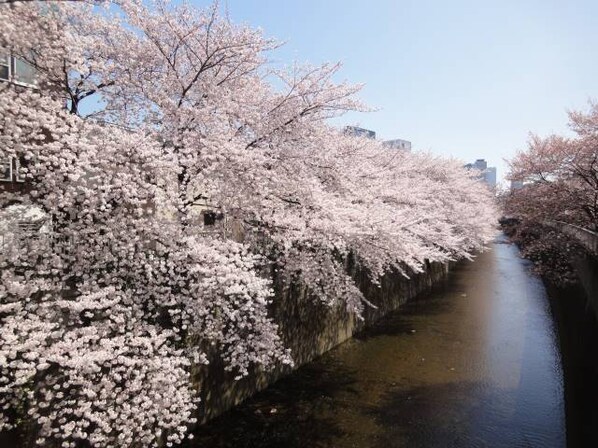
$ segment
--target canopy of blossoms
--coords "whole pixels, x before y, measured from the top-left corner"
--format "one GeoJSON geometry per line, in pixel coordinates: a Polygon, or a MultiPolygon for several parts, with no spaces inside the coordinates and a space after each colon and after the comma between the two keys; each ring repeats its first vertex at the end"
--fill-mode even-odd
{"type": "Polygon", "coordinates": [[[514,190],[507,198],[508,212],[519,217],[540,222],[551,220],[557,220],[584,227],[591,230],[598,230],[598,105],[593,103],[587,112],[573,111],[569,113],[569,126],[573,133],[573,137],[554,135],[544,138],[532,135],[527,150],[519,152],[510,163],[511,167],[510,179],[521,182],[522,188],[514,190]]]}
{"type": "Polygon", "coordinates": [[[581,227],[593,231],[598,231],[598,105],[592,104],[587,112],[573,111],[569,113],[569,126],[572,132],[570,137],[555,135],[546,137],[532,136],[527,149],[518,153],[511,161],[510,179],[519,182],[519,187],[504,194],[502,198],[506,213],[518,220],[512,231],[511,237],[520,245],[524,256],[534,261],[536,271],[549,281],[562,285],[579,281],[572,257],[581,256],[585,250],[579,242],[555,228],[554,221],[581,227]]]}
{"type": "Polygon", "coordinates": [[[339,65],[272,67],[266,56],[279,45],[256,30],[219,17],[217,5],[202,11],[178,2],[121,0],[112,2],[33,1],[0,3],[0,48],[36,68],[36,88],[0,82],[0,158],[18,161],[24,187],[0,192],[1,228],[5,233],[27,221],[45,220],[37,238],[9,237],[0,254],[0,430],[25,422],[42,445],[111,447],[160,446],[181,443],[193,421],[198,397],[189,380],[192,367],[206,363],[205,346],[215,346],[230,370],[243,377],[253,365],[269,368],[280,363],[292,364],[292,354],[282,345],[276,323],[269,318],[268,308],[273,300],[272,273],[284,282],[302,282],[314,299],[331,306],[342,306],[360,316],[366,300],[343,266],[348,255],[353,254],[374,282],[391,270],[408,276],[422,270],[426,261],[444,262],[470,257],[493,237],[495,216],[492,194],[456,161],[388,149],[376,141],[344,135],[327,124],[327,119],[363,107],[353,96],[360,87],[334,81],[339,65]],[[207,205],[227,222],[207,232],[201,221],[207,205]]]}

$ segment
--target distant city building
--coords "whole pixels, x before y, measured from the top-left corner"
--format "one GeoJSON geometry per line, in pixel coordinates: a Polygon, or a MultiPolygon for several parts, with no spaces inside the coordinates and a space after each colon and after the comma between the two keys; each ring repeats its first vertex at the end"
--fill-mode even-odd
{"type": "MultiPolygon", "coordinates": [[[[376,139],[376,132],[372,130],[367,129],[355,126],[344,126],[344,134],[359,137],[363,137],[371,139],[376,139]]],[[[394,139],[392,140],[383,141],[382,143],[386,148],[401,150],[405,151],[410,152],[412,147],[412,143],[410,141],[402,139],[394,139]]]]}
{"type": "Polygon", "coordinates": [[[489,167],[481,174],[483,174],[483,178],[486,183],[492,188],[495,188],[497,183],[497,171],[496,167],[489,167]]]}
{"type": "Polygon", "coordinates": [[[476,169],[482,171],[486,170],[487,168],[487,163],[485,159],[478,159],[473,163],[472,163],[465,165],[466,168],[471,169],[476,169]]]}
{"type": "Polygon", "coordinates": [[[411,146],[412,146],[411,142],[406,140],[400,139],[396,139],[392,140],[384,141],[383,144],[388,147],[392,149],[398,149],[406,151],[411,151],[411,146]]]}
{"type": "Polygon", "coordinates": [[[350,135],[352,135],[358,137],[364,137],[372,139],[376,139],[376,135],[375,131],[369,130],[364,128],[353,126],[346,126],[344,129],[344,133],[350,135]]]}
{"type": "Polygon", "coordinates": [[[466,164],[465,167],[469,169],[475,169],[481,172],[480,179],[484,181],[490,188],[496,188],[496,167],[488,167],[487,163],[485,159],[477,159],[474,163],[466,164]]]}
{"type": "Polygon", "coordinates": [[[511,182],[510,186],[511,190],[518,190],[522,188],[523,188],[524,184],[523,181],[517,180],[511,180],[511,182]]]}

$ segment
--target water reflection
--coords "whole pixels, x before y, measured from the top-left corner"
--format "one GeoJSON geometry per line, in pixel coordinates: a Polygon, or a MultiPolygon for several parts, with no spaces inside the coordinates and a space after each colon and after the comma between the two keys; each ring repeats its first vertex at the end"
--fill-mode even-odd
{"type": "Polygon", "coordinates": [[[483,447],[565,447],[565,422],[562,373],[557,341],[544,288],[538,280],[530,276],[525,262],[519,258],[516,248],[499,239],[491,251],[458,268],[441,290],[411,303],[387,317],[375,327],[328,353],[316,362],[304,367],[238,408],[205,426],[196,433],[197,446],[222,447],[483,447]]]}

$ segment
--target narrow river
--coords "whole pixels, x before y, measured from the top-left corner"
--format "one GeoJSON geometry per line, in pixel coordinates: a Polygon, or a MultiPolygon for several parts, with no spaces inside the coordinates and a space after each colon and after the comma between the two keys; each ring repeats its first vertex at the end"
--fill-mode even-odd
{"type": "Polygon", "coordinates": [[[540,280],[530,274],[528,263],[520,258],[516,247],[500,237],[489,251],[479,256],[472,262],[461,263],[443,286],[434,293],[411,302],[385,318],[373,328],[345,343],[235,409],[201,428],[195,435],[197,447],[354,447],[359,448],[424,447],[563,447],[567,445],[565,390],[558,338],[545,288],[540,280]]]}

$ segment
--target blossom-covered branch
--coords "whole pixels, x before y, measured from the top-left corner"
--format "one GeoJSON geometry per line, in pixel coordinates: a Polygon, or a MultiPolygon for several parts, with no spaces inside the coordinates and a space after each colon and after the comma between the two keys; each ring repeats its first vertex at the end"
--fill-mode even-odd
{"type": "Polygon", "coordinates": [[[407,276],[422,270],[427,260],[443,262],[471,256],[491,239],[495,217],[491,193],[455,161],[393,151],[374,141],[345,136],[325,121],[348,110],[364,110],[354,96],[360,87],[332,81],[341,67],[336,64],[271,69],[266,56],[279,45],[250,27],[236,25],[220,16],[216,5],[201,11],[179,2],[123,0],[111,2],[16,2],[0,5],[0,48],[36,69],[36,86],[0,83],[0,159],[18,162],[23,183],[19,189],[1,191],[2,231],[8,236],[0,254],[0,430],[27,420],[41,445],[158,446],[178,443],[184,438],[198,402],[189,377],[193,368],[207,363],[206,347],[215,347],[229,369],[242,377],[254,366],[266,368],[293,361],[267,311],[275,298],[269,273],[274,270],[282,283],[303,282],[316,300],[360,314],[365,304],[363,295],[345,269],[345,258],[353,253],[374,281],[393,269],[407,276]],[[210,231],[201,223],[207,211],[215,211],[239,229],[234,238],[227,232],[210,231]],[[30,218],[44,221],[44,233],[23,235],[18,232],[30,218]]]}

